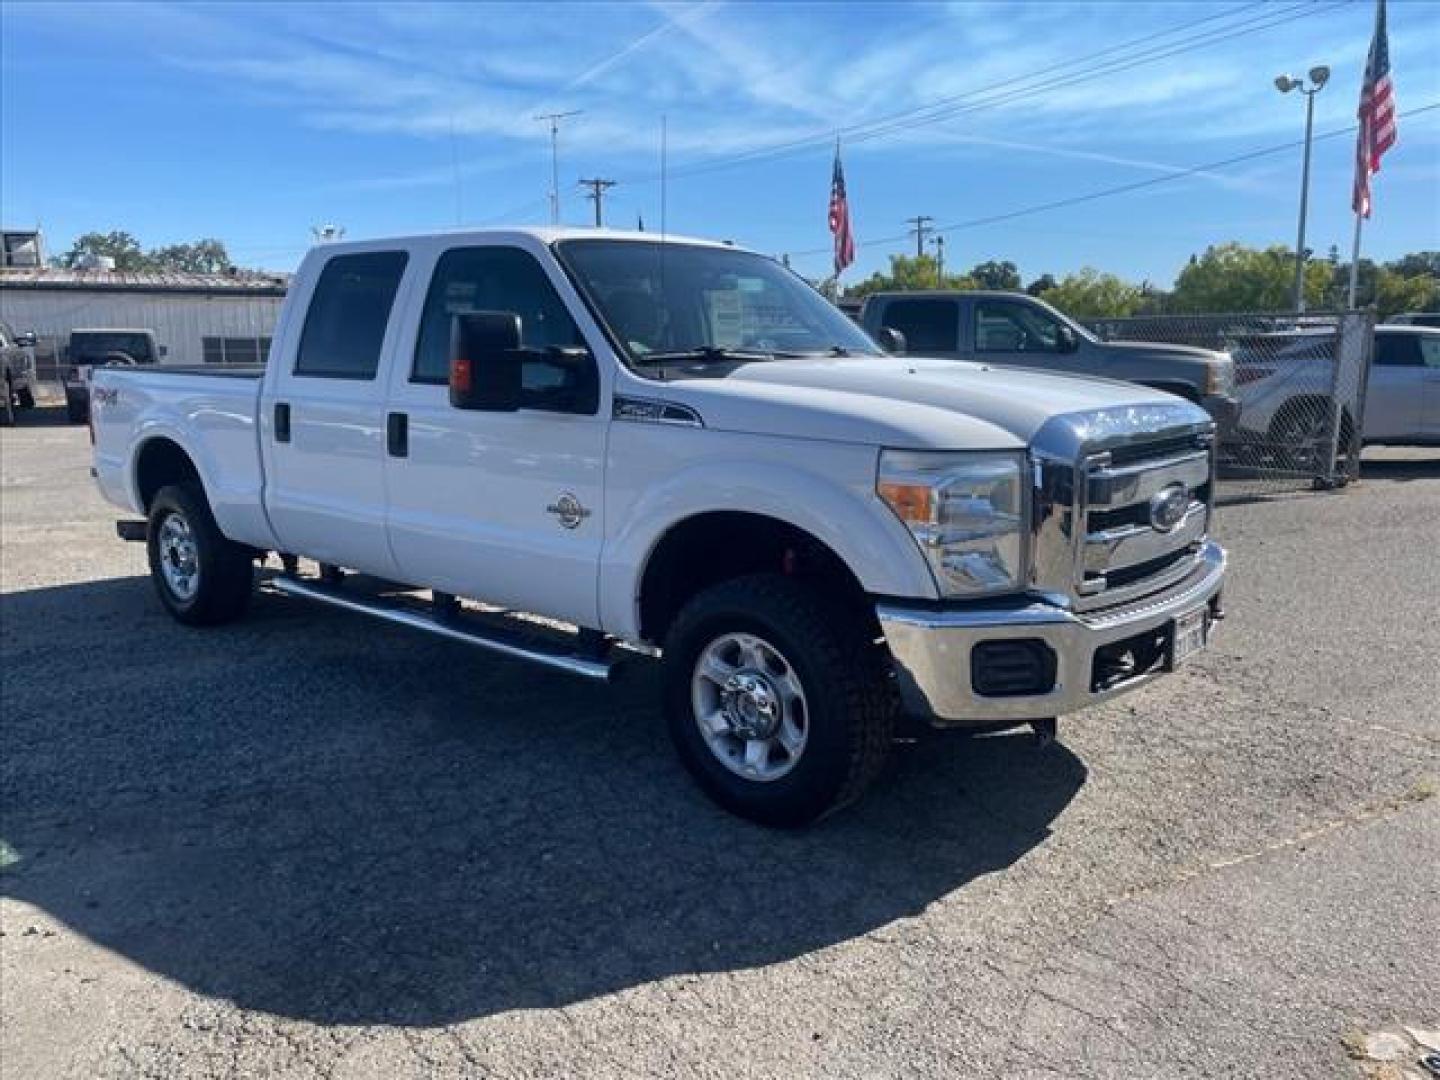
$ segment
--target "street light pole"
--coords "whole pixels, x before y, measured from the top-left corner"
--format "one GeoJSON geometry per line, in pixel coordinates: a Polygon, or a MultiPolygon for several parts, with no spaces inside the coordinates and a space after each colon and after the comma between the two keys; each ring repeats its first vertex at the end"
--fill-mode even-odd
{"type": "Polygon", "coordinates": [[[537,115],[533,118],[538,121],[548,121],[550,134],[552,153],[552,184],[549,196],[552,225],[558,226],[560,222],[560,200],[558,182],[558,141],[559,121],[578,115],[582,110],[537,115]]]}
{"type": "Polygon", "coordinates": [[[1298,89],[1306,98],[1306,118],[1298,228],[1293,289],[1295,310],[1301,313],[1305,311],[1304,276],[1307,255],[1305,246],[1313,123],[1314,96],[1321,90],[1328,80],[1330,72],[1327,66],[1318,66],[1310,69],[1308,85],[1305,78],[1282,75],[1275,78],[1275,85],[1283,94],[1298,89]]]}

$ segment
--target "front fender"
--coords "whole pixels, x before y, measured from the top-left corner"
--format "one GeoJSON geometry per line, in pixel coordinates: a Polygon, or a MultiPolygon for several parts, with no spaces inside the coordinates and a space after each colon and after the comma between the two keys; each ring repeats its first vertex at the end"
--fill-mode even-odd
{"type": "Polygon", "coordinates": [[[601,562],[598,605],[604,630],[628,640],[639,640],[639,590],[649,558],[668,531],[687,519],[704,513],[732,511],[770,517],[807,532],[828,546],[847,566],[868,593],[931,600],[938,598],[935,582],[911,535],[873,492],[873,464],[866,472],[866,480],[851,485],[814,471],[765,460],[731,461],[686,466],[643,492],[623,516],[623,522],[606,543],[601,562]]]}

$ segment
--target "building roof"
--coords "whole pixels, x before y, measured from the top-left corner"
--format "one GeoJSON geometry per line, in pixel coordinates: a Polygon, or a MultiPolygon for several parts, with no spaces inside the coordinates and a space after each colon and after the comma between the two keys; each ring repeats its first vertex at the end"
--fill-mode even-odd
{"type": "Polygon", "coordinates": [[[39,290],[241,295],[279,297],[285,294],[291,275],[286,273],[240,270],[230,273],[209,274],[174,271],[130,271],[44,267],[37,268],[7,267],[0,270],[0,288],[39,290]]]}

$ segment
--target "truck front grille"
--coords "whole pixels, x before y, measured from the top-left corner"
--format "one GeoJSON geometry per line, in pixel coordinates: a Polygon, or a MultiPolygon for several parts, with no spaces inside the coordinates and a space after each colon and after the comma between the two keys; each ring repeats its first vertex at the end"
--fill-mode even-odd
{"type": "Polygon", "coordinates": [[[1085,456],[1077,481],[1075,517],[1077,544],[1074,584],[1076,608],[1087,609],[1121,603],[1164,587],[1186,576],[1193,568],[1208,532],[1213,484],[1213,447],[1207,433],[1134,444],[1085,456]],[[1167,509],[1177,516],[1173,521],[1163,518],[1167,509]]]}
{"type": "Polygon", "coordinates": [[[1196,567],[1209,530],[1214,491],[1214,423],[1199,407],[1180,401],[1117,406],[1057,416],[1046,422],[1033,437],[1030,451],[1033,476],[1029,545],[1030,591],[1076,610],[1090,611],[1141,599],[1183,579],[1196,567]]]}

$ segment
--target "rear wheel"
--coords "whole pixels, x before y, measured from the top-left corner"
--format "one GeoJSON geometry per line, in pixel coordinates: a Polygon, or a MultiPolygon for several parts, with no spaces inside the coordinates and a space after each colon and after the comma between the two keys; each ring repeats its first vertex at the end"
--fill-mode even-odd
{"type": "Polygon", "coordinates": [[[858,620],[793,579],[775,575],[758,575],[722,583],[698,595],[680,613],[666,640],[664,681],[667,722],[681,761],[709,795],[730,812],[771,827],[799,827],[814,821],[858,798],[877,774],[888,755],[898,708],[881,656],[858,620]]]}
{"type": "Polygon", "coordinates": [[[175,619],[189,625],[211,625],[233,620],[242,614],[249,602],[253,583],[253,556],[250,550],[227,539],[218,529],[202,490],[197,484],[189,483],[162,487],[150,505],[147,546],[152,579],[162,603],[175,619]]]}
{"type": "Polygon", "coordinates": [[[26,410],[32,409],[36,406],[36,401],[32,391],[28,388],[21,388],[16,395],[17,401],[20,408],[26,410]]]}
{"type": "Polygon", "coordinates": [[[66,413],[68,422],[75,424],[82,424],[88,421],[88,403],[84,398],[74,395],[67,394],[66,403],[66,413]]]}

